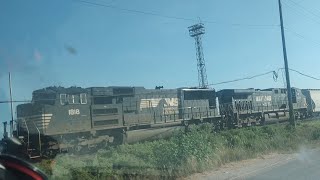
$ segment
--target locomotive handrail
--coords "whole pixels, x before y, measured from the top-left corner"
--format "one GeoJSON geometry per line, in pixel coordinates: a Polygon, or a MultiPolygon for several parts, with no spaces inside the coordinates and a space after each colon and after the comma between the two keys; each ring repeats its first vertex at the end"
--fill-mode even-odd
{"type": "Polygon", "coordinates": [[[41,147],[41,136],[40,132],[38,128],[34,122],[35,121],[32,121],[34,125],[38,132],[38,136],[39,140],[38,138],[39,142],[39,153],[41,157],[41,150],[42,152],[41,147]]]}
{"type": "MultiPolygon", "coordinates": [[[[283,104],[287,104],[287,101],[284,101],[279,104],[264,104],[266,105],[261,104],[256,106],[253,105],[249,107],[245,106],[235,105],[231,102],[227,103],[224,103],[219,105],[220,111],[221,112],[223,113],[226,109],[227,110],[240,113],[245,113],[266,112],[271,111],[288,110],[288,107],[281,108],[283,104]]],[[[304,102],[300,101],[296,103],[295,104],[295,108],[305,108],[304,102]]]]}
{"type": "Polygon", "coordinates": [[[24,122],[26,127],[27,133],[27,149],[29,149],[29,141],[30,143],[29,134],[29,129],[27,124],[25,120],[25,118],[21,118],[24,122]]]}

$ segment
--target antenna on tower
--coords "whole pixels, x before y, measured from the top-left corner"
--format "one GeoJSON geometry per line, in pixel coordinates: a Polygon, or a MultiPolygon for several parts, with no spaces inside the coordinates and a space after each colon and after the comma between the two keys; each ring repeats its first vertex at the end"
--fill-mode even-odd
{"type": "Polygon", "coordinates": [[[206,71],[205,62],[203,53],[202,42],[202,35],[206,33],[205,32],[204,24],[200,22],[201,23],[196,24],[192,26],[188,27],[190,36],[194,38],[195,39],[196,53],[197,60],[198,74],[199,87],[202,88],[207,88],[208,86],[207,76],[206,71]]]}

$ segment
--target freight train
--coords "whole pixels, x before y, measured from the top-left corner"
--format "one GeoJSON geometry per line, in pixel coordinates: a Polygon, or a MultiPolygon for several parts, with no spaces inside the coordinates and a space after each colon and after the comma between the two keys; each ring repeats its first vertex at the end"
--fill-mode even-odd
{"type": "MultiPolygon", "coordinates": [[[[13,134],[22,144],[29,158],[35,158],[45,156],[49,157],[61,152],[79,152],[90,149],[104,148],[113,144],[121,144],[126,142],[127,132],[139,129],[147,129],[151,131],[155,128],[175,126],[189,126],[190,124],[211,123],[215,129],[233,128],[263,124],[268,121],[288,118],[287,93],[286,89],[281,88],[259,89],[225,89],[217,92],[213,89],[188,88],[166,89],[159,87],[152,89],[146,89],[142,87],[92,87],[88,88],[74,87],[67,88],[61,87],[49,87],[33,91],[31,103],[17,105],[17,118],[14,129],[13,134]]],[[[292,88],[295,117],[303,119],[320,113],[320,90],[313,90],[292,88]]]]}

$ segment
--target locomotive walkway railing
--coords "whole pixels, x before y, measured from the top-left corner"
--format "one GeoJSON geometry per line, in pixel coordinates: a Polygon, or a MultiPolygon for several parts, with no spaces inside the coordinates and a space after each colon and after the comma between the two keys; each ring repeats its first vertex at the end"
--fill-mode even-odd
{"type": "Polygon", "coordinates": [[[21,118],[23,121],[25,125],[27,132],[27,149],[29,149],[30,145],[30,135],[28,126],[25,119],[23,118],[21,118]]]}
{"type": "MultiPolygon", "coordinates": [[[[228,103],[222,104],[220,106],[220,111],[224,111],[231,110],[232,112],[236,112],[242,114],[246,114],[263,112],[288,111],[287,103],[288,102],[284,101],[281,103],[276,104],[264,103],[266,104],[261,103],[257,106],[258,105],[249,105],[237,106],[237,104],[228,103]]],[[[294,103],[294,109],[306,109],[307,107],[307,106],[306,102],[301,101],[301,102],[294,103]]]]}
{"type": "Polygon", "coordinates": [[[39,155],[35,156],[31,156],[30,158],[36,158],[41,157],[41,150],[42,152],[41,148],[42,150],[41,138],[41,134],[39,129],[35,123],[36,122],[32,121],[34,126],[36,129],[38,133],[38,141],[39,151],[39,155]]]}

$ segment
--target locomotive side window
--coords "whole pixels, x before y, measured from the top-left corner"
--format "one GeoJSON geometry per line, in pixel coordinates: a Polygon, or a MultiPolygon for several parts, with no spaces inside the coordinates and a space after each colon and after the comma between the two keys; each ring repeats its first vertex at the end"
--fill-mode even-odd
{"type": "Polygon", "coordinates": [[[201,99],[200,96],[202,95],[197,91],[185,91],[184,94],[184,100],[196,100],[201,99]]]}
{"type": "Polygon", "coordinates": [[[286,89],[281,89],[281,94],[286,94],[286,89]]]}
{"type": "Polygon", "coordinates": [[[85,93],[81,93],[83,94],[80,94],[80,103],[83,104],[87,104],[87,98],[85,93]]]}
{"type": "Polygon", "coordinates": [[[184,94],[184,100],[208,100],[209,102],[209,108],[212,109],[216,108],[215,92],[213,91],[185,91],[184,94]]]}
{"type": "Polygon", "coordinates": [[[92,103],[97,104],[112,104],[112,97],[94,97],[93,100],[94,102],[92,103]]]}
{"type": "Polygon", "coordinates": [[[278,90],[274,90],[274,93],[277,94],[280,92],[278,90]]]}
{"type": "Polygon", "coordinates": [[[236,94],[232,97],[235,99],[247,99],[249,95],[247,94],[236,94]]]}
{"type": "Polygon", "coordinates": [[[73,95],[74,102],[75,104],[79,104],[80,102],[80,95],[73,95]]]}
{"type": "Polygon", "coordinates": [[[185,91],[184,94],[184,100],[196,100],[209,99],[213,97],[214,97],[214,91],[185,91]]]}
{"type": "Polygon", "coordinates": [[[117,88],[113,88],[113,94],[116,95],[132,95],[134,93],[134,89],[132,88],[121,87],[117,88]]]}
{"type": "Polygon", "coordinates": [[[65,94],[60,94],[60,101],[61,105],[65,105],[67,102],[67,95],[65,94]]]}
{"type": "Polygon", "coordinates": [[[68,95],[68,103],[70,104],[74,104],[74,96],[72,95],[68,95]]]}
{"type": "Polygon", "coordinates": [[[216,100],[214,98],[210,98],[209,101],[209,109],[215,109],[216,107],[216,100]]]}
{"type": "Polygon", "coordinates": [[[80,96],[78,95],[68,95],[68,103],[71,104],[79,104],[80,102],[80,96]]]}

